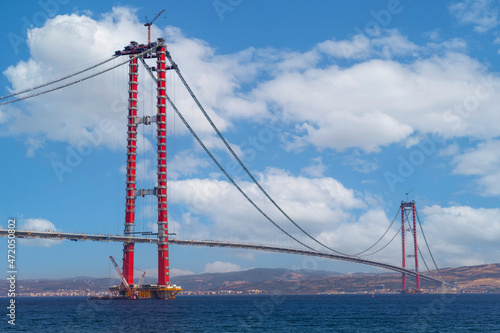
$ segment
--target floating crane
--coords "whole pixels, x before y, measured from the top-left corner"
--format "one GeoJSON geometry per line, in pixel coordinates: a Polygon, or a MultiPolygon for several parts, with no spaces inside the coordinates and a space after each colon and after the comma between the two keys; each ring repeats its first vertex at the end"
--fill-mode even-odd
{"type": "Polygon", "coordinates": [[[148,27],[148,46],[151,42],[150,40],[151,38],[151,33],[150,35],[151,30],[151,26],[154,21],[166,10],[164,8],[152,21],[148,21],[147,16],[146,19],[146,24],[145,22],[144,26],[148,27]]]}
{"type": "Polygon", "coordinates": [[[115,260],[114,257],[110,256],[112,262],[122,281],[122,285],[114,285],[110,287],[111,296],[93,296],[88,299],[95,300],[99,300],[103,299],[108,300],[119,300],[156,299],[160,299],[164,300],[169,299],[174,299],[177,294],[182,291],[182,288],[175,285],[167,284],[169,285],[148,284],[144,284],[146,272],[144,270],[137,284],[130,285],[125,278],[115,260]]]}
{"type": "MultiPolygon", "coordinates": [[[[135,293],[132,290],[130,286],[123,275],[113,256],[110,256],[110,258],[115,268],[122,280],[122,282],[126,289],[128,293],[129,298],[131,299],[135,299],[136,297],[135,293]]],[[[145,274],[146,273],[144,273],[143,278],[145,274]]]]}

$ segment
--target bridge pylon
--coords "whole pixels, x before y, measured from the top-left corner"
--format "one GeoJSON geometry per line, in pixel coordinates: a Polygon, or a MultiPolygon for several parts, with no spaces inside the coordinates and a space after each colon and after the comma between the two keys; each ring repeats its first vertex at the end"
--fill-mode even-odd
{"type": "MultiPolygon", "coordinates": [[[[402,248],[402,268],[406,268],[406,257],[414,257],[415,261],[416,285],[414,292],[418,293],[422,292],[420,284],[420,277],[418,263],[418,247],[417,243],[416,222],[416,211],[415,200],[408,202],[402,201],[400,206],[401,214],[401,226],[402,248]],[[413,255],[406,255],[406,246],[405,231],[407,230],[413,233],[413,245],[414,251],[413,255]],[[413,226],[407,229],[406,228],[406,222],[411,226],[411,222],[413,226]],[[413,221],[411,221],[409,216],[411,212],[413,221]]],[[[407,288],[406,279],[406,273],[402,273],[402,282],[401,293],[407,293],[412,292],[407,288]]]]}
{"type": "Polygon", "coordinates": [[[134,241],[124,241],[123,260],[123,265],[122,269],[124,278],[132,288],[134,294],[129,296],[130,292],[126,290],[123,282],[121,286],[112,286],[110,289],[117,298],[153,298],[168,299],[173,297],[183,289],[170,284],[168,223],[167,202],[167,155],[166,70],[172,68],[166,66],[166,48],[163,38],[157,41],[146,45],[133,42],[122,51],[116,51],[115,56],[125,55],[130,57],[129,72],[127,143],[126,194],[126,207],[124,236],[135,236],[135,201],[138,196],[153,195],[157,196],[158,204],[158,218],[157,222],[158,228],[157,240],[158,246],[158,283],[154,285],[134,285],[133,281],[134,263],[134,241]],[[138,124],[149,125],[156,122],[157,128],[157,186],[153,189],[136,189],[137,128],[138,124]],[[156,58],[156,68],[147,67],[150,72],[156,71],[157,75],[157,111],[156,116],[150,116],[138,117],[137,113],[138,105],[138,72],[139,60],[146,66],[145,58],[156,58]]]}

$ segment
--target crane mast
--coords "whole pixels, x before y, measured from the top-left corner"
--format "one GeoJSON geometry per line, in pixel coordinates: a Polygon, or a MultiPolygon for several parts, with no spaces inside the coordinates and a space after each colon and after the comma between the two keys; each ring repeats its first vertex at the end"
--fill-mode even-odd
{"type": "Polygon", "coordinates": [[[115,268],[122,280],[122,282],[125,287],[129,293],[129,297],[133,297],[133,293],[131,288],[121,271],[114,258],[112,257],[114,256],[110,256],[110,258],[115,268]]]}
{"type": "Polygon", "coordinates": [[[146,16],[146,24],[145,22],[144,26],[148,27],[148,46],[151,42],[151,33],[150,35],[151,30],[151,26],[154,21],[166,10],[164,9],[159,13],[157,14],[155,18],[151,21],[149,22],[146,16]]]}
{"type": "Polygon", "coordinates": [[[145,271],[144,271],[136,287],[136,289],[141,289],[139,288],[143,285],[146,273],[145,271]]]}

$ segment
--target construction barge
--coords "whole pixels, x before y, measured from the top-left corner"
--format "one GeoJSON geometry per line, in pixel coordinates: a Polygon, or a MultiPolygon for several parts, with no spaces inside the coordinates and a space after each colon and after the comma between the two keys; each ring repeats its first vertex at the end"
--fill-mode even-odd
{"type": "Polygon", "coordinates": [[[154,299],[165,300],[174,299],[177,294],[182,291],[181,287],[174,285],[166,285],[148,284],[137,286],[135,285],[128,290],[124,285],[114,285],[109,288],[111,295],[107,296],[96,296],[88,298],[91,300],[139,300],[154,299]]]}
{"type": "Polygon", "coordinates": [[[177,294],[183,290],[180,286],[169,284],[165,285],[153,284],[143,284],[146,272],[144,272],[138,284],[134,284],[130,285],[122,273],[115,260],[111,255],[110,258],[111,261],[122,281],[122,285],[112,285],[109,289],[112,295],[108,296],[95,296],[88,298],[91,300],[125,300],[148,299],[156,299],[165,300],[174,299],[177,294]]]}

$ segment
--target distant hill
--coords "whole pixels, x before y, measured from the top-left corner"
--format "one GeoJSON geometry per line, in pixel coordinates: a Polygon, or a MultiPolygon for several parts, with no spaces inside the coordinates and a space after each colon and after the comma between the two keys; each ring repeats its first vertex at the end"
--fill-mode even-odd
{"type": "MultiPolygon", "coordinates": [[[[237,293],[246,294],[257,293],[304,294],[311,294],[374,291],[398,291],[401,287],[401,274],[386,273],[372,274],[357,273],[353,274],[344,274],[335,272],[308,270],[269,269],[256,268],[244,271],[224,273],[210,273],[173,277],[172,282],[183,287],[185,293],[194,292],[237,293]]],[[[441,274],[445,281],[453,283],[465,292],[500,292],[500,264],[490,264],[486,265],[469,266],[454,268],[448,268],[424,273],[439,279],[441,274]]],[[[421,287],[426,290],[435,290],[437,286],[432,283],[422,280],[421,287]]],[[[407,288],[415,288],[415,278],[407,277],[407,288]]]]}
{"type": "MultiPolygon", "coordinates": [[[[171,282],[183,287],[185,294],[276,294],[313,294],[355,292],[396,292],[401,286],[401,274],[384,273],[380,274],[346,274],[324,271],[256,268],[243,271],[223,273],[206,273],[174,277],[171,282]]],[[[73,291],[78,291],[78,295],[106,292],[110,285],[120,283],[119,279],[107,278],[78,277],[67,279],[41,279],[21,280],[17,282],[17,292],[25,294],[69,294],[73,291]]],[[[500,292],[500,264],[490,264],[486,265],[470,266],[454,268],[448,268],[439,270],[446,281],[455,283],[464,292],[500,292]]],[[[7,295],[8,282],[4,279],[0,284],[0,295],[7,295]]],[[[434,284],[422,281],[422,288],[429,290],[436,288],[434,284]]],[[[408,288],[414,288],[414,278],[408,276],[408,288]]],[[[155,277],[147,277],[145,283],[155,283],[155,277]]],[[[438,278],[437,272],[425,273],[438,278]]]]}
{"type": "Polygon", "coordinates": [[[174,277],[172,281],[180,281],[184,282],[195,281],[206,281],[212,283],[218,284],[225,281],[245,281],[249,283],[258,283],[268,281],[295,281],[298,279],[319,279],[343,275],[342,273],[314,270],[293,270],[285,269],[256,268],[248,270],[222,273],[206,273],[174,277]]]}
{"type": "Polygon", "coordinates": [[[183,287],[184,291],[210,291],[215,292],[223,290],[236,292],[241,291],[246,294],[256,290],[262,290],[266,293],[281,292],[285,291],[291,294],[298,293],[302,293],[310,289],[305,287],[311,281],[311,287],[314,282],[326,280],[337,277],[344,276],[340,273],[314,270],[263,269],[265,268],[256,268],[243,271],[223,273],[207,273],[174,277],[172,282],[183,287]],[[302,287],[296,288],[300,285],[302,287]]]}
{"type": "Polygon", "coordinates": [[[445,280],[453,283],[462,288],[474,289],[475,288],[480,289],[483,287],[491,286],[500,289],[500,264],[486,264],[488,265],[466,266],[455,268],[448,268],[439,270],[441,274],[445,279],[445,280]]]}

